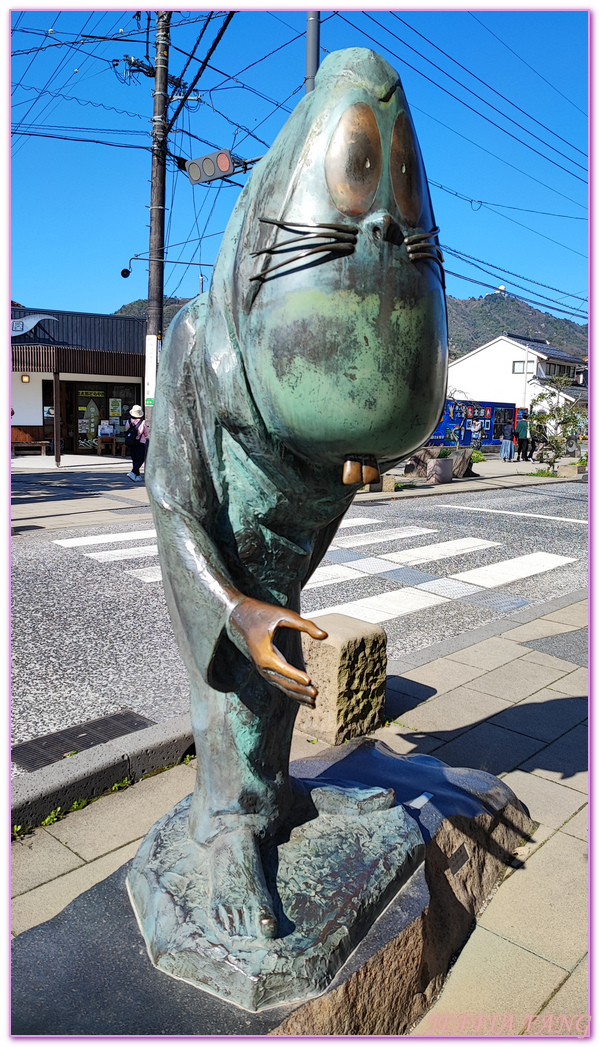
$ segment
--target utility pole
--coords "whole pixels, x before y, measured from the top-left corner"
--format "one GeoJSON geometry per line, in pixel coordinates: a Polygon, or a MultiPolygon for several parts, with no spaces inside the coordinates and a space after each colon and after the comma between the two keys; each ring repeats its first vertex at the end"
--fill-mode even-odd
{"type": "Polygon", "coordinates": [[[320,31],[320,12],[307,12],[306,45],[306,68],[305,93],[308,93],[314,89],[314,79],[319,67],[320,31]]]}
{"type": "Polygon", "coordinates": [[[145,376],[144,409],[149,428],[151,427],[156,381],[156,372],[162,337],[163,319],[165,198],[167,135],[169,31],[171,11],[157,11],[154,99],[152,126],[152,153],[148,293],[145,376]]]}

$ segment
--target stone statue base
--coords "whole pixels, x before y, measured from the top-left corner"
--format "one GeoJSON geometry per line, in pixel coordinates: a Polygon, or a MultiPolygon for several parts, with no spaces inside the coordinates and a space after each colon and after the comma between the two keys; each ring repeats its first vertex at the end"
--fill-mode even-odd
{"type": "Polygon", "coordinates": [[[280,936],[273,940],[225,935],[208,916],[209,850],[199,847],[188,835],[189,796],[152,827],[132,864],[127,880],[130,898],[152,962],[160,970],[252,1012],[321,994],[388,903],[424,860],[426,846],[416,821],[395,801],[394,790],[345,782],[297,781],[298,795],[292,818],[261,854],[266,881],[275,905],[280,936]]]}
{"type": "MultiPolygon", "coordinates": [[[[12,1034],[24,1036],[293,1036],[400,1036],[409,1032],[413,1023],[422,1017],[443,986],[452,960],[466,943],[478,916],[507,868],[515,865],[514,851],[530,836],[534,826],[517,798],[503,781],[485,772],[448,766],[431,756],[399,756],[378,740],[357,740],[324,751],[290,766],[295,779],[306,779],[312,791],[345,780],[385,793],[391,788],[418,824],[426,843],[425,858],[357,944],[322,994],[257,1011],[244,1010],[179,978],[167,977],[149,961],[125,887],[126,866],[78,897],[53,919],[18,936],[12,944],[12,1034]]],[[[320,884],[311,863],[308,880],[311,891],[320,884]]],[[[265,942],[265,956],[282,942],[265,942]]],[[[317,826],[314,816],[304,827],[312,832],[317,826]]],[[[343,912],[338,926],[351,928],[343,912]]],[[[312,895],[294,904],[312,905],[312,895]]],[[[219,963],[221,978],[230,965],[219,963]]],[[[293,936],[284,926],[284,940],[293,936]]],[[[137,872],[138,885],[146,880],[137,872]]],[[[346,891],[345,881],[337,889],[346,891]]]]}

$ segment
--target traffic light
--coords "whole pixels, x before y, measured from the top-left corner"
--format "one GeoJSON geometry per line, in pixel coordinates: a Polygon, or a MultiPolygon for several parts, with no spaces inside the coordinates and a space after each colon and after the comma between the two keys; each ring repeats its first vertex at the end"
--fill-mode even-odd
{"type": "Polygon", "coordinates": [[[205,183],[220,178],[226,178],[234,173],[234,166],[229,149],[222,149],[185,162],[186,170],[191,184],[205,183]]]}

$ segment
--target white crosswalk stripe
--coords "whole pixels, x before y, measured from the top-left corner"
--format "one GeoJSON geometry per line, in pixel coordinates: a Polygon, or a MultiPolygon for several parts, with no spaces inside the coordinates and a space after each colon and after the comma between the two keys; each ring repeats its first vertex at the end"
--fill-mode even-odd
{"type": "Polygon", "coordinates": [[[162,573],[160,565],[139,569],[128,570],[126,573],[133,576],[146,583],[162,582],[162,573]]]}
{"type": "MultiPolygon", "coordinates": [[[[577,558],[547,553],[540,551],[457,572],[446,578],[433,578],[415,567],[499,547],[501,543],[471,536],[407,548],[396,549],[377,556],[360,556],[359,548],[386,542],[403,544],[406,539],[437,533],[436,529],[410,526],[394,528],[372,529],[380,520],[369,517],[350,517],[342,521],[341,528],[367,528],[337,536],[330,546],[331,551],[339,550],[340,561],[319,566],[304,589],[304,593],[345,583],[344,597],[352,593],[352,582],[364,582],[368,576],[382,576],[388,581],[399,584],[397,588],[357,599],[348,599],[314,611],[302,611],[306,617],[313,618],[332,613],[339,613],[371,623],[381,623],[456,600],[467,599],[497,588],[575,562],[577,558]]],[[[56,544],[66,549],[75,548],[82,555],[101,564],[115,564],[136,559],[157,558],[156,530],[150,529],[142,531],[127,531],[55,540],[56,544]],[[89,552],[84,550],[96,544],[113,547],[89,552]],[[129,545],[144,540],[147,544],[129,545]]],[[[125,573],[146,584],[156,584],[162,581],[161,568],[157,560],[149,566],[129,567],[125,573]]]]}
{"type": "Polygon", "coordinates": [[[316,588],[334,584],[341,581],[354,580],[364,577],[363,573],[350,567],[345,564],[334,564],[317,568],[309,581],[304,587],[304,592],[316,588]]]}
{"type": "Polygon", "coordinates": [[[539,574],[565,564],[575,562],[576,558],[541,552],[534,553],[454,574],[451,578],[486,588],[492,588],[539,574]]]}
{"type": "Polygon", "coordinates": [[[408,565],[422,564],[456,556],[462,553],[470,552],[500,545],[501,543],[486,540],[474,537],[468,537],[450,541],[389,553],[385,558],[396,563],[408,565]]]}
{"type": "Polygon", "coordinates": [[[141,546],[132,548],[124,548],[112,550],[105,550],[93,553],[85,553],[84,555],[89,558],[106,563],[141,557],[154,556],[158,556],[158,548],[155,543],[154,545],[141,546]]]}
{"type": "Polygon", "coordinates": [[[156,537],[156,530],[146,530],[144,531],[138,531],[120,532],[112,534],[96,535],[58,540],[54,540],[54,544],[64,547],[80,547],[88,545],[102,544],[106,544],[118,542],[126,542],[143,539],[156,537]]]}
{"type": "Polygon", "coordinates": [[[447,598],[424,591],[421,587],[405,587],[397,590],[333,606],[313,612],[308,615],[311,619],[327,614],[338,613],[376,624],[436,605],[449,602],[447,598]]]}
{"type": "Polygon", "coordinates": [[[355,517],[353,518],[344,518],[339,525],[340,529],[354,527],[370,525],[381,522],[376,518],[366,517],[355,517]]]}
{"type": "Polygon", "coordinates": [[[394,540],[423,535],[421,534],[436,533],[435,529],[416,527],[405,527],[401,528],[389,528],[357,535],[352,535],[340,537],[337,534],[333,542],[330,546],[331,549],[343,548],[354,548],[360,546],[372,544],[377,544],[394,540]]]}

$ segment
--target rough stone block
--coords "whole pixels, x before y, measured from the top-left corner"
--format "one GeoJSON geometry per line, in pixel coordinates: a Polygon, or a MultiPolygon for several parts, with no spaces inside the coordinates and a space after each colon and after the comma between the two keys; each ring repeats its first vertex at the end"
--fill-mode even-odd
{"type": "Polygon", "coordinates": [[[442,459],[433,459],[427,462],[427,479],[431,482],[435,484],[447,483],[451,482],[453,475],[453,459],[451,457],[442,459]]]}
{"type": "Polygon", "coordinates": [[[426,478],[428,474],[428,463],[432,460],[437,460],[441,450],[441,446],[427,446],[418,450],[411,456],[410,460],[405,467],[405,475],[413,474],[421,478],[426,478]]]}
{"type": "Polygon", "coordinates": [[[333,745],[367,734],[383,725],[387,666],[386,634],[381,626],[367,623],[339,614],[310,617],[329,634],[324,641],[313,640],[304,633],[302,639],[305,662],[308,672],[319,691],[314,711],[301,705],[295,727],[308,735],[333,745]]]}
{"type": "Polygon", "coordinates": [[[365,487],[359,490],[370,493],[387,492],[393,492],[395,489],[395,483],[397,479],[396,475],[388,474],[383,474],[378,482],[365,485],[365,487]]]}

